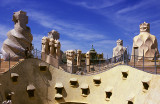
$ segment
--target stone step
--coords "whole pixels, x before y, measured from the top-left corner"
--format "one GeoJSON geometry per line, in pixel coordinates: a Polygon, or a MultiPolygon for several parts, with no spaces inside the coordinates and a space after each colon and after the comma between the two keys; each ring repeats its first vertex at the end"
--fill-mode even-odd
{"type": "MultiPolygon", "coordinates": [[[[9,70],[9,61],[3,61],[3,59],[1,60],[0,73],[1,73],[5,72],[9,70]]],[[[17,61],[10,61],[10,68],[17,64],[19,62],[17,61]]]]}
{"type": "Polygon", "coordinates": [[[8,68],[1,68],[0,71],[0,73],[3,73],[9,70],[8,68]]]}
{"type": "MultiPolygon", "coordinates": [[[[9,67],[9,63],[1,63],[1,67],[4,68],[2,67],[6,68],[4,67],[9,67]]],[[[17,64],[17,62],[15,63],[10,63],[10,66],[13,66],[17,64]]]]}

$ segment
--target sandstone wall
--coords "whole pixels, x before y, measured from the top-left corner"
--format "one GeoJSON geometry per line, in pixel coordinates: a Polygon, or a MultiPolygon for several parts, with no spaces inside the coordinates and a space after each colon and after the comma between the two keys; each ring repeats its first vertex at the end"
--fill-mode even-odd
{"type": "Polygon", "coordinates": [[[55,68],[47,64],[40,60],[36,59],[28,59],[23,61],[9,71],[1,75],[0,76],[0,90],[3,100],[5,97],[5,93],[8,91],[12,91],[15,93],[12,97],[13,104],[62,104],[73,104],[71,103],[63,103],[66,102],[78,102],[74,104],[128,104],[128,101],[132,101],[135,104],[159,104],[160,102],[159,95],[160,97],[160,76],[144,72],[126,65],[120,65],[102,73],[93,75],[85,76],[76,75],[64,72],[64,71],[55,68]],[[63,98],[58,100],[55,100],[56,91],[55,86],[57,83],[61,83],[63,86],[62,94],[63,98]],[[31,83],[35,88],[35,96],[31,98],[28,97],[27,88],[31,83]],[[82,88],[88,84],[89,92],[87,96],[82,96],[82,88]],[[18,80],[16,83],[12,81],[11,77],[11,73],[16,73],[19,75],[18,80]],[[76,86],[70,86],[70,79],[72,78],[77,79],[78,83],[76,86]],[[104,91],[112,92],[111,98],[106,100],[106,92],[104,91]],[[47,67],[46,71],[41,71],[39,67],[40,62],[42,65],[47,67]],[[143,83],[147,83],[149,86],[148,90],[143,89],[143,83]],[[93,79],[101,80],[101,83],[99,85],[94,83],[93,79]],[[122,72],[125,76],[126,72],[128,74],[127,78],[123,77],[122,72]]]}

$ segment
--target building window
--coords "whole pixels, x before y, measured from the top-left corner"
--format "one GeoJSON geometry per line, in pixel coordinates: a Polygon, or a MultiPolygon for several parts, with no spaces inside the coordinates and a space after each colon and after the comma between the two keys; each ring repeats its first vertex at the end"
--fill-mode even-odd
{"type": "Polygon", "coordinates": [[[107,87],[105,91],[106,95],[106,100],[109,101],[112,95],[112,87],[108,87],[108,89],[107,87]]]}
{"type": "Polygon", "coordinates": [[[122,70],[122,78],[123,80],[127,79],[128,75],[128,72],[130,71],[126,70],[122,70]]]}
{"type": "Polygon", "coordinates": [[[87,95],[88,93],[88,89],[82,89],[82,95],[87,95]]]}
{"type": "Polygon", "coordinates": [[[40,71],[46,71],[47,67],[45,63],[40,63],[39,65],[40,71]]]}
{"type": "Polygon", "coordinates": [[[55,96],[55,99],[58,100],[63,98],[64,97],[60,94],[58,92],[55,96]]]}
{"type": "Polygon", "coordinates": [[[75,86],[79,83],[78,82],[77,78],[71,78],[70,80],[70,84],[71,86],[75,86]]]}
{"type": "Polygon", "coordinates": [[[111,95],[112,97],[112,92],[106,92],[106,100],[110,100],[111,95]]]}
{"type": "Polygon", "coordinates": [[[143,92],[149,91],[148,90],[150,86],[149,87],[150,80],[148,79],[144,79],[143,81],[142,79],[143,88],[143,92]]]}
{"type": "Polygon", "coordinates": [[[127,78],[128,74],[129,73],[123,72],[122,71],[123,78],[127,78]]]}
{"type": "Polygon", "coordinates": [[[34,97],[34,90],[29,90],[27,91],[28,93],[29,98],[30,97],[34,97]]]}
{"type": "Polygon", "coordinates": [[[28,85],[27,88],[27,92],[29,97],[34,97],[35,87],[32,85],[28,85]]]}
{"type": "Polygon", "coordinates": [[[132,93],[129,97],[128,95],[127,102],[127,104],[133,104],[134,100],[134,95],[132,93]]]}
{"type": "Polygon", "coordinates": [[[14,95],[14,92],[7,92],[9,93],[5,93],[7,94],[5,95],[7,100],[12,100],[12,95],[14,95]]]}
{"type": "Polygon", "coordinates": [[[93,79],[95,85],[100,85],[101,83],[101,78],[99,76],[95,76],[93,79]]]}
{"type": "Polygon", "coordinates": [[[11,73],[11,78],[13,82],[17,82],[18,80],[19,75],[16,73],[11,73]]]}
{"type": "Polygon", "coordinates": [[[58,100],[58,99],[62,99],[63,98],[62,94],[63,88],[63,84],[61,83],[56,83],[55,87],[56,91],[55,99],[58,100]]]}
{"type": "Polygon", "coordinates": [[[82,92],[82,96],[86,97],[89,93],[89,88],[88,84],[82,84],[81,86],[82,92]]]}
{"type": "Polygon", "coordinates": [[[143,88],[144,90],[148,90],[149,86],[149,84],[145,82],[141,82],[143,83],[143,88]]]}
{"type": "Polygon", "coordinates": [[[133,102],[132,101],[128,101],[128,104],[133,104],[133,102]]]}

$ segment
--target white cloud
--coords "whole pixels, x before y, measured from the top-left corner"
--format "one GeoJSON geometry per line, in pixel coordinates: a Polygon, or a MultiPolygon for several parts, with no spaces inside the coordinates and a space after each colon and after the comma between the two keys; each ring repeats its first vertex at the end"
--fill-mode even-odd
{"type": "Polygon", "coordinates": [[[0,41],[0,49],[1,49],[3,42],[7,37],[7,32],[12,28],[5,26],[7,25],[0,24],[0,38],[1,36],[0,41]]]}
{"type": "MultiPolygon", "coordinates": [[[[68,36],[67,39],[60,40],[61,44],[61,48],[63,51],[70,50],[81,49],[83,53],[84,53],[90,50],[92,44],[94,45],[98,53],[102,53],[102,51],[105,55],[105,58],[107,54],[109,55],[111,55],[107,53],[113,53],[107,50],[109,50],[113,48],[114,44],[116,44],[117,43],[113,40],[104,40],[108,38],[106,35],[100,34],[95,32],[95,31],[88,29],[85,25],[77,23],[72,22],[70,23],[65,22],[67,21],[57,19],[57,17],[52,16],[39,11],[31,10],[27,10],[28,12],[28,14],[31,19],[32,20],[36,22],[42,26],[48,28],[58,30],[59,33],[64,35],[68,36]]],[[[40,48],[41,47],[37,45],[39,45],[41,44],[41,40],[43,36],[41,34],[40,36],[36,35],[36,41],[34,38],[34,44],[36,48],[37,46],[40,48]]]]}
{"type": "Polygon", "coordinates": [[[92,11],[92,12],[100,14],[106,17],[107,19],[107,21],[112,21],[116,26],[121,28],[123,30],[128,32],[130,31],[135,32],[139,31],[138,28],[140,23],[145,21],[150,18],[157,17],[157,18],[160,16],[155,14],[151,16],[150,13],[147,13],[154,7],[156,7],[156,9],[159,5],[159,1],[157,0],[142,0],[135,2],[137,4],[132,4],[128,5],[125,0],[112,0],[114,1],[106,0],[93,0],[95,1],[89,0],[80,0],[82,1],[76,0],[65,0],[65,1],[75,5],[77,5],[81,6],[85,8],[91,9],[92,11]],[[110,7],[110,9],[106,8],[104,7],[110,7]],[[111,7],[111,6],[115,6],[116,7],[111,7]],[[92,10],[93,8],[95,10],[92,10]],[[104,6],[105,5],[107,6],[104,6]],[[118,6],[119,5],[121,6],[118,6]]]}
{"type": "Polygon", "coordinates": [[[89,30],[82,31],[84,30],[72,30],[72,32],[68,31],[70,30],[66,30],[61,32],[72,38],[75,40],[89,41],[93,41],[106,38],[108,37],[101,34],[92,33],[94,32],[89,30]]]}
{"type": "Polygon", "coordinates": [[[6,38],[7,34],[6,36],[7,32],[12,28],[5,26],[7,25],[4,25],[0,24],[0,33],[1,39],[2,39],[6,38]]]}
{"type": "Polygon", "coordinates": [[[12,28],[5,26],[7,25],[4,25],[0,24],[0,38],[1,36],[0,41],[1,45],[2,44],[5,38],[6,40],[7,37],[7,32],[12,28]]]}
{"type": "Polygon", "coordinates": [[[157,29],[157,32],[160,32],[159,28],[160,26],[160,20],[156,19],[158,20],[155,20],[151,22],[150,23],[151,26],[149,26],[153,29],[157,29]]]}
{"type": "Polygon", "coordinates": [[[109,45],[117,43],[116,42],[116,40],[100,40],[102,41],[98,41],[94,44],[100,45],[105,44],[109,44],[109,45]]]}
{"type": "Polygon", "coordinates": [[[28,13],[29,18],[30,18],[39,24],[47,28],[49,28],[54,29],[52,28],[59,30],[63,30],[63,28],[75,28],[75,24],[77,28],[78,25],[73,23],[71,24],[72,23],[67,23],[64,21],[58,19],[52,15],[48,14],[38,11],[29,9],[30,10],[25,10],[29,12],[28,13]]]}
{"type": "Polygon", "coordinates": [[[151,6],[153,1],[147,0],[142,0],[141,2],[132,6],[127,7],[120,10],[116,12],[118,13],[118,14],[131,12],[138,9],[143,9],[151,6]]]}
{"type": "Polygon", "coordinates": [[[139,15],[132,14],[128,13],[130,14],[121,15],[121,13],[127,13],[131,11],[132,10],[137,9],[135,8],[140,7],[146,4],[148,4],[148,1],[145,1],[143,0],[142,3],[136,5],[132,7],[126,7],[122,9],[119,9],[123,7],[122,5],[124,5],[125,0],[93,0],[95,1],[91,0],[87,1],[85,0],[77,1],[73,0],[67,1],[69,0],[65,1],[68,2],[72,4],[81,6],[85,8],[91,9],[92,11],[92,12],[100,14],[106,17],[107,19],[107,21],[112,21],[112,23],[126,31],[130,31],[134,29],[135,25],[133,26],[133,24],[141,21],[142,19],[143,21],[143,16],[138,14],[139,15]],[[115,8],[111,6],[115,6],[116,5],[121,5],[121,7],[117,6],[115,8]],[[105,7],[110,7],[110,9],[109,9],[105,7]],[[97,10],[92,10],[92,9],[96,9],[97,10]],[[130,25],[131,23],[132,25],[130,25]]]}
{"type": "Polygon", "coordinates": [[[125,0],[84,0],[80,1],[70,0],[63,0],[65,1],[71,4],[72,4],[84,7],[90,9],[101,9],[115,5],[125,0]]]}
{"type": "Polygon", "coordinates": [[[72,41],[66,40],[61,40],[61,49],[64,51],[69,50],[82,49],[83,47],[79,44],[72,41]]]}
{"type": "Polygon", "coordinates": [[[108,54],[108,57],[112,57],[112,51],[113,49],[116,45],[116,40],[99,40],[101,41],[97,41],[93,43],[94,48],[95,48],[98,53],[103,53],[104,54],[104,58],[108,58],[107,57],[108,54]]]}
{"type": "Polygon", "coordinates": [[[156,24],[160,24],[160,20],[154,20],[156,21],[152,21],[151,24],[158,25],[156,24]]]}
{"type": "Polygon", "coordinates": [[[46,35],[39,34],[41,35],[35,34],[31,34],[33,35],[33,39],[32,43],[34,46],[34,48],[39,50],[40,52],[41,50],[41,42],[42,38],[46,35]]]}
{"type": "Polygon", "coordinates": [[[11,5],[23,2],[23,0],[0,0],[0,6],[4,6],[11,5]]]}
{"type": "Polygon", "coordinates": [[[0,41],[0,51],[1,53],[1,48],[3,43],[0,41]]]}
{"type": "Polygon", "coordinates": [[[81,40],[79,39],[85,40],[89,40],[102,39],[106,38],[106,36],[101,34],[99,34],[94,31],[87,29],[84,25],[77,23],[73,23],[75,22],[68,23],[65,21],[57,19],[57,17],[51,16],[42,12],[33,10],[26,10],[28,11],[28,15],[32,20],[45,27],[48,28],[57,30],[61,33],[74,39],[76,39],[81,40]]]}

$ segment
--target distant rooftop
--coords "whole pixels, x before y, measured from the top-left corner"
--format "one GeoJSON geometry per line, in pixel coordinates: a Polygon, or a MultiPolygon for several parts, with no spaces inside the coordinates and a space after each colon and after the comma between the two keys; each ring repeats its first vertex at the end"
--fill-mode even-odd
{"type": "Polygon", "coordinates": [[[94,48],[93,49],[93,44],[92,47],[90,50],[90,52],[96,52],[94,48]]]}

